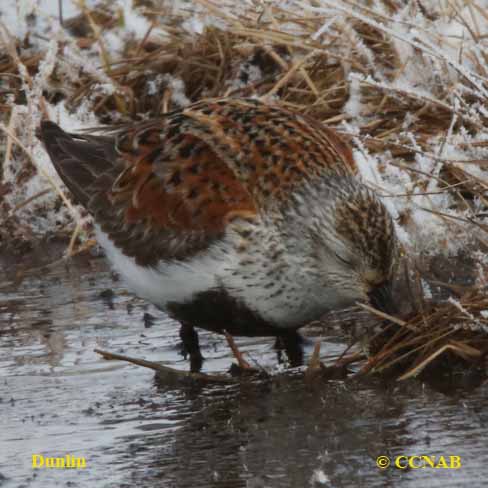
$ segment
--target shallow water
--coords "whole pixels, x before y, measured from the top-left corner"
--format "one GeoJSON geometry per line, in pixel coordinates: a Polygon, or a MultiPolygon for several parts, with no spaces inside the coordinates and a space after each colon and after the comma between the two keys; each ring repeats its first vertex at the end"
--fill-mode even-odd
{"type": "MultiPolygon", "coordinates": [[[[447,387],[447,395],[417,381],[390,385],[377,381],[336,381],[310,386],[301,377],[277,376],[272,381],[242,380],[230,385],[160,384],[151,370],[116,361],[105,361],[92,350],[98,348],[158,361],[183,370],[189,366],[179,353],[178,327],[158,310],[130,296],[110,272],[103,259],[84,257],[36,271],[38,260],[3,263],[0,290],[0,487],[94,486],[189,487],[359,487],[488,486],[488,384],[484,384],[473,390],[447,387]],[[422,455],[461,456],[461,469],[380,469],[375,465],[377,456],[422,455]],[[86,457],[87,469],[31,469],[32,454],[61,457],[67,454],[86,457]],[[144,320],[144,314],[151,314],[155,320],[144,320]]],[[[226,372],[233,358],[221,336],[200,333],[206,371],[226,372]]],[[[236,339],[240,347],[269,371],[281,368],[271,339],[236,339]]],[[[340,353],[345,348],[337,334],[323,338],[322,356],[326,359],[340,353]]],[[[44,261],[55,259],[44,254],[44,261]]]]}

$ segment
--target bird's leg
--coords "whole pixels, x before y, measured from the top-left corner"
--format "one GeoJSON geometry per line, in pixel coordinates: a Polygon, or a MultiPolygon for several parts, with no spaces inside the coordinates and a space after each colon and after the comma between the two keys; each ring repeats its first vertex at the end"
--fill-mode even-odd
{"type": "Polygon", "coordinates": [[[303,350],[303,346],[304,338],[295,330],[291,330],[293,331],[288,331],[277,337],[275,345],[276,349],[284,349],[288,357],[291,367],[297,367],[303,365],[303,361],[304,355],[303,350]]]}
{"type": "Polygon", "coordinates": [[[190,357],[190,372],[198,372],[201,370],[204,358],[203,357],[200,350],[198,334],[195,329],[191,324],[184,322],[181,326],[179,334],[182,341],[183,347],[183,355],[186,360],[187,355],[191,356],[190,357]]]}
{"type": "Polygon", "coordinates": [[[233,354],[236,359],[238,363],[239,368],[243,370],[255,370],[251,366],[243,357],[234,341],[233,337],[226,331],[224,330],[223,332],[226,338],[228,344],[233,353],[233,354]]]}

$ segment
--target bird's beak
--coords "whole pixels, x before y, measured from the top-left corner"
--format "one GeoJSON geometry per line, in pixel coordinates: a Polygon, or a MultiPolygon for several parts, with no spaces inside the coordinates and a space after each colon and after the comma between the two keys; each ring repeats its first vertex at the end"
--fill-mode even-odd
{"type": "Polygon", "coordinates": [[[375,308],[379,310],[388,314],[392,315],[398,312],[398,308],[394,302],[392,292],[392,284],[390,280],[379,285],[372,289],[368,295],[369,296],[370,304],[375,308]]]}

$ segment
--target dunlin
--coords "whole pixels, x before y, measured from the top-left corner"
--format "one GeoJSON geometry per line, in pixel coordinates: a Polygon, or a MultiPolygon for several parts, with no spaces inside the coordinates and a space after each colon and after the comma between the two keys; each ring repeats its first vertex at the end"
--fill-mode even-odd
{"type": "Polygon", "coordinates": [[[152,120],[132,124],[97,135],[68,134],[52,122],[42,122],[39,134],[60,176],[77,201],[93,215],[98,240],[112,264],[137,294],[165,311],[182,325],[180,334],[190,356],[192,370],[199,370],[202,361],[195,327],[238,335],[295,337],[297,329],[329,311],[363,301],[381,308],[387,307],[398,247],[392,219],[375,193],[360,181],[351,149],[335,131],[310,118],[254,99],[227,99],[202,101],[152,120]]]}

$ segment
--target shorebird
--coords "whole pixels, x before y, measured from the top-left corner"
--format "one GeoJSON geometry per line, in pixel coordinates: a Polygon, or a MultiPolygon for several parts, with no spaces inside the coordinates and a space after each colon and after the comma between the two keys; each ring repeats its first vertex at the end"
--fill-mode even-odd
{"type": "Polygon", "coordinates": [[[200,370],[202,359],[195,327],[233,335],[282,337],[286,341],[298,337],[296,330],[327,312],[359,302],[368,302],[381,309],[387,308],[391,302],[390,289],[397,259],[397,239],[391,217],[375,193],[360,181],[352,150],[335,131],[308,117],[253,99],[207,99],[154,119],[124,126],[95,135],[68,134],[51,121],[42,122],[38,133],[58,173],[77,201],[93,215],[98,240],[112,264],[136,294],[162,309],[181,324],[180,335],[190,358],[192,371],[200,370]]]}

